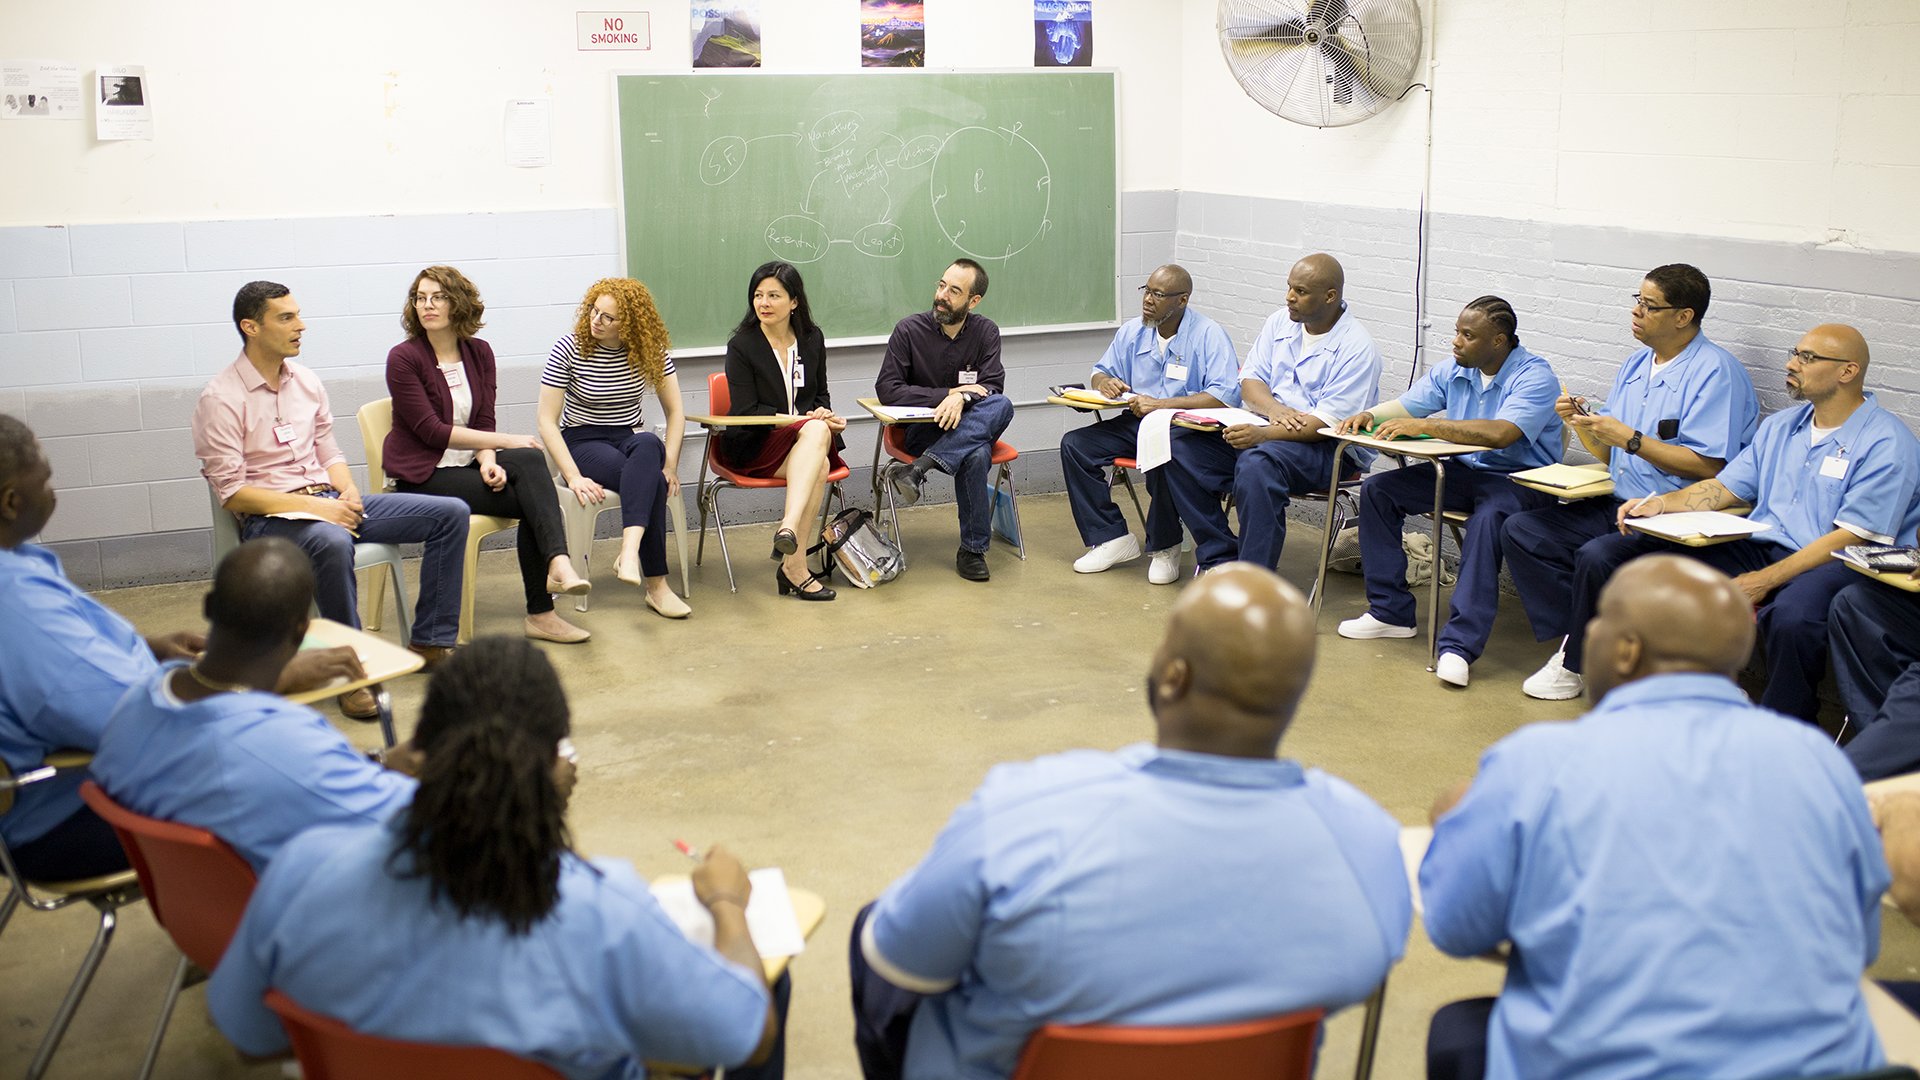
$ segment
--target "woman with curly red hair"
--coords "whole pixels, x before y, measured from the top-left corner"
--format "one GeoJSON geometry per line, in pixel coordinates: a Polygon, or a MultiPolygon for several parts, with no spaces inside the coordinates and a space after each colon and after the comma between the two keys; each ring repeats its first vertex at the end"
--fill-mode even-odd
{"type": "Polygon", "coordinates": [[[692,610],[669,586],[665,543],[666,499],[679,496],[678,465],[684,432],[684,410],[666,329],[645,286],[631,278],[606,278],[591,285],[581,303],[573,332],[556,342],[543,372],[538,407],[538,431],[580,505],[602,503],[609,488],[620,495],[623,530],[615,570],[618,580],[645,588],[646,603],[665,618],[685,618],[692,610]],[[643,399],[649,387],[657,394],[666,417],[665,440],[641,429],[643,399]]]}

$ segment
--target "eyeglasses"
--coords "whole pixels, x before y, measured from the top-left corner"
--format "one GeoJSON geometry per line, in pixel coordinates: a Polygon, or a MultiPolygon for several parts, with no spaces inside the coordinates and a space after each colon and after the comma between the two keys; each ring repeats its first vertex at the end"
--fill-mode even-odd
{"type": "Polygon", "coordinates": [[[1176,292],[1166,292],[1143,285],[1139,287],[1139,291],[1143,292],[1150,301],[1157,303],[1177,297],[1188,295],[1190,289],[1176,292]]]}
{"type": "Polygon", "coordinates": [[[1789,363],[1797,361],[1804,364],[1822,361],[1841,363],[1853,363],[1851,359],[1821,355],[1813,352],[1796,348],[1790,348],[1786,351],[1789,363]]]}
{"type": "Polygon", "coordinates": [[[618,314],[595,310],[590,314],[590,321],[596,324],[602,323],[617,324],[619,320],[618,314]]]}
{"type": "Polygon", "coordinates": [[[451,307],[451,295],[447,293],[437,293],[431,294],[413,293],[410,301],[418,307],[451,307]]]}
{"type": "Polygon", "coordinates": [[[1633,310],[1649,313],[1670,310],[1677,310],[1685,305],[1660,305],[1652,303],[1637,293],[1630,296],[1630,304],[1633,310]]]}

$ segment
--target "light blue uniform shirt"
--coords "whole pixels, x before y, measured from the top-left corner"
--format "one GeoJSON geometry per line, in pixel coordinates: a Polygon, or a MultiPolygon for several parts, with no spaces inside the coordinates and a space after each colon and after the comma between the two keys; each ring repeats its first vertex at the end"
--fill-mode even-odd
{"type": "Polygon", "coordinates": [[[1171,1025],[1247,1020],[1314,1006],[1339,1007],[1365,998],[1401,954],[1411,918],[1410,896],[1397,848],[1398,823],[1345,782],[1295,763],[1166,751],[1142,743],[1113,753],[1076,751],[994,768],[970,801],[957,810],[922,863],[882,894],[867,924],[862,949],[875,972],[904,989],[938,995],[921,1002],[911,1023],[905,1077],[980,1080],[1010,1076],[1028,1037],[1044,1023],[1171,1025]]]}
{"type": "MultiPolygon", "coordinates": [[[[1646,435],[1724,462],[1732,459],[1752,441],[1758,420],[1758,404],[1751,378],[1743,363],[1702,334],[1697,334],[1686,348],[1665,364],[1656,366],[1652,348],[1642,348],[1631,355],[1617,372],[1605,404],[1593,411],[1611,416],[1646,435]]],[[[1664,472],[1642,458],[1614,446],[1609,463],[1616,498],[1637,499],[1686,487],[1691,480],[1664,472]]]]}
{"type": "Polygon", "coordinates": [[[1450,358],[1432,368],[1397,400],[1413,417],[1422,418],[1444,411],[1449,420],[1505,420],[1522,429],[1523,437],[1504,449],[1483,451],[1448,459],[1487,472],[1510,472],[1540,467],[1559,461],[1563,452],[1564,426],[1553,407],[1560,393],[1558,380],[1545,359],[1516,345],[1487,387],[1478,371],[1463,367],[1450,358]]]}
{"type": "MultiPolygon", "coordinates": [[[[65,578],[56,554],[36,544],[23,544],[13,549],[0,548],[0,626],[6,627],[0,654],[0,754],[15,774],[41,763],[49,751],[64,748],[95,750],[112,708],[129,687],[148,679],[158,665],[146,643],[127,620],[103,606],[65,578]]],[[[11,846],[39,838],[83,807],[77,791],[87,775],[83,770],[70,770],[20,790],[13,809],[0,818],[0,833],[11,846]]]]}
{"type": "Polygon", "coordinates": [[[1579,721],[1531,724],[1487,750],[1468,795],[1439,821],[1419,875],[1429,937],[1444,953],[1476,956],[1510,940],[1515,950],[1488,1029],[1487,1078],[1750,1078],[1852,1073],[1879,1065],[1883,1057],[1857,984],[1878,950],[1881,896],[1890,878],[1857,774],[1819,729],[1751,705],[1730,680],[1710,675],[1680,674],[1647,678],[1616,688],[1579,721]]]}
{"type": "Polygon", "coordinates": [[[1174,335],[1165,342],[1164,354],[1155,354],[1154,343],[1159,329],[1145,326],[1137,316],[1124,323],[1093,370],[1124,381],[1136,392],[1159,398],[1178,397],[1201,392],[1209,393],[1228,406],[1238,406],[1241,400],[1238,382],[1239,362],[1229,335],[1213,320],[1189,308],[1174,335]]]}
{"type": "Polygon", "coordinates": [[[1920,445],[1901,419],[1879,407],[1871,391],[1840,429],[1816,446],[1811,443],[1812,405],[1809,401],[1774,413],[1762,422],[1752,444],[1733,459],[1717,479],[1738,498],[1755,505],[1749,520],[1774,526],[1752,539],[1799,551],[1836,528],[1845,528],[1876,544],[1914,544],[1920,521],[1916,484],[1920,479],[1920,445]]]}
{"type": "Polygon", "coordinates": [[[266,692],[224,693],[183,705],[165,684],[184,663],[175,661],[126,693],[112,714],[91,767],[92,774],[115,800],[137,813],[207,829],[233,847],[259,872],[290,838],[313,826],[381,821],[412,800],[414,780],[371,763],[314,710],[266,692]]]}
{"type": "MultiPolygon", "coordinates": [[[[1257,336],[1239,375],[1242,380],[1256,380],[1266,385],[1277,401],[1293,409],[1314,414],[1330,426],[1375,404],[1383,362],[1371,337],[1343,302],[1340,315],[1333,327],[1313,346],[1307,346],[1305,325],[1291,321],[1284,307],[1268,317],[1257,336]]],[[[1346,459],[1364,472],[1378,455],[1367,447],[1349,446],[1346,459]]]]}
{"type": "Polygon", "coordinates": [[[525,936],[510,936],[504,921],[479,915],[462,920],[448,903],[433,904],[425,877],[398,878],[387,862],[398,840],[399,818],[384,825],[312,829],[286,845],[260,881],[238,930],[208,986],[208,1007],[217,1026],[241,1051],[258,1056],[283,1052],[289,1043],[276,1017],[261,1002],[270,987],[361,1032],[400,1040],[457,1045],[483,1044],[538,1060],[577,1080],[644,1077],[644,1060],[737,1064],[749,1058],[764,1029],[769,995],[758,978],[682,935],[627,863],[562,856],[558,903],[525,936]]]}

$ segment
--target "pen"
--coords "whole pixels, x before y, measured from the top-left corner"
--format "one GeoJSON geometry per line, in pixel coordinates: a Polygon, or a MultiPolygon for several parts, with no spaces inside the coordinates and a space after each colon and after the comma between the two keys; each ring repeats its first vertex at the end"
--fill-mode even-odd
{"type": "Polygon", "coordinates": [[[679,851],[691,859],[699,861],[699,856],[695,848],[684,840],[675,838],[671,844],[679,851]]]}

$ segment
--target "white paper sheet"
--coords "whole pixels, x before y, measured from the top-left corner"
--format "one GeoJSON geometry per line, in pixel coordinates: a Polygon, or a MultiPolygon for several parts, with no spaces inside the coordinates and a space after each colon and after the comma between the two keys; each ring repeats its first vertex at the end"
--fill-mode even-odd
{"type": "Polygon", "coordinates": [[[1678,539],[1696,537],[1745,536],[1768,530],[1771,526],[1734,515],[1713,511],[1697,511],[1660,514],[1642,518],[1627,518],[1626,524],[1652,534],[1678,539]]]}
{"type": "Polygon", "coordinates": [[[151,140],[154,136],[151,93],[152,87],[143,65],[112,65],[102,64],[97,67],[95,85],[96,138],[103,141],[116,140],[151,140]]]}
{"type": "Polygon", "coordinates": [[[79,65],[69,63],[27,60],[0,60],[0,118],[29,120],[40,119],[83,119],[84,112],[79,65]]]}
{"type": "Polygon", "coordinates": [[[1142,419],[1137,431],[1135,458],[1141,471],[1146,473],[1171,461],[1170,428],[1175,411],[1171,409],[1159,409],[1148,413],[1142,419]]]}
{"type": "Polygon", "coordinates": [[[510,167],[551,167],[552,98],[542,98],[509,100],[505,107],[503,133],[505,148],[505,163],[510,167]]]}
{"type": "MultiPolygon", "coordinates": [[[[791,957],[803,952],[806,944],[795,917],[791,897],[781,868],[771,867],[750,871],[749,876],[752,887],[746,914],[749,932],[762,958],[791,957]]],[[[711,915],[697,900],[690,877],[652,883],[649,889],[667,914],[691,941],[709,946],[714,942],[714,925],[711,915]]]]}

